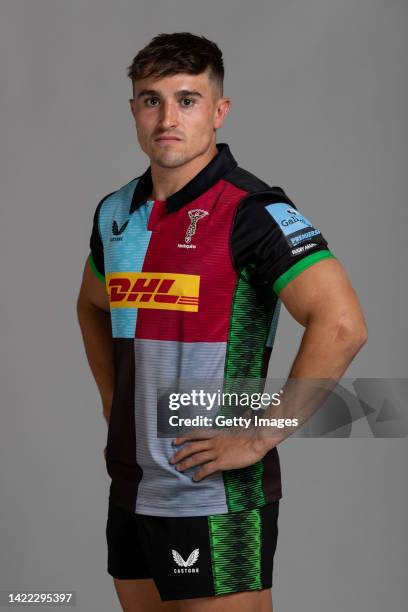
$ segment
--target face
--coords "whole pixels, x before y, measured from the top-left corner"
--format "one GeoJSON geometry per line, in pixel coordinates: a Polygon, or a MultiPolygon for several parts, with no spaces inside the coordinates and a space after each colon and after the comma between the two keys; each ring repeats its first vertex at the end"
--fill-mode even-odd
{"type": "Polygon", "coordinates": [[[134,82],[134,99],[130,100],[131,110],[135,120],[138,140],[141,148],[148,156],[152,163],[164,168],[173,168],[181,166],[195,158],[206,153],[215,147],[216,130],[222,125],[230,107],[230,99],[219,96],[214,83],[210,78],[208,70],[198,75],[180,74],[160,78],[150,77],[134,82]]]}

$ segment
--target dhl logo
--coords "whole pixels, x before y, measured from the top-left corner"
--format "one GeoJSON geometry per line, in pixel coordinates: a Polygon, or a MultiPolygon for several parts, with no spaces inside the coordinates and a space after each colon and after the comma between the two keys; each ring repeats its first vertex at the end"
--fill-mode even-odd
{"type": "Polygon", "coordinates": [[[145,308],[154,309],[177,310],[192,312],[198,312],[199,300],[199,291],[200,275],[145,272],[125,273],[117,272],[106,275],[106,285],[111,308],[145,308]]]}

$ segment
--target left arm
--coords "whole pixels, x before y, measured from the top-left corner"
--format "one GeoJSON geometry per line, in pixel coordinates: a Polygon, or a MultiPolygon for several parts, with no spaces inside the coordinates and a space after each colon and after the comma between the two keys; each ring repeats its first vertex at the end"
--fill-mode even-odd
{"type": "MultiPolygon", "coordinates": [[[[359,301],[344,269],[337,259],[326,259],[316,263],[302,272],[282,289],[279,296],[293,318],[305,328],[299,349],[291,367],[289,378],[296,379],[330,379],[336,381],[342,376],[351,362],[367,340],[367,328],[359,301]]],[[[234,469],[251,465],[263,457],[265,453],[294,432],[279,429],[276,436],[231,438],[230,436],[218,436],[198,440],[187,445],[175,454],[172,459],[172,463],[178,463],[177,469],[183,470],[196,465],[202,465],[194,476],[194,480],[199,480],[218,470],[234,469]]],[[[274,419],[282,416],[288,419],[288,403],[282,402],[280,406],[272,409],[274,419]]],[[[177,438],[174,443],[179,444],[195,436],[177,438]]],[[[291,408],[296,412],[302,412],[302,407],[291,408]]],[[[268,417],[269,408],[262,416],[268,417]]]]}
{"type": "Polygon", "coordinates": [[[367,340],[367,327],[358,298],[343,267],[337,259],[329,259],[318,262],[303,272],[282,290],[279,297],[289,312],[296,321],[306,328],[297,354],[288,377],[311,378],[328,378],[338,380],[344,373],[351,362],[367,340]]]}

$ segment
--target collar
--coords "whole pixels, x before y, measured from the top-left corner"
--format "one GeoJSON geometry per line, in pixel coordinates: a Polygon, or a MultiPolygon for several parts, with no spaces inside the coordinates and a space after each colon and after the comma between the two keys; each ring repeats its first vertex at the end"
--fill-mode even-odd
{"type": "MultiPolygon", "coordinates": [[[[195,199],[204,193],[230,171],[238,165],[226,143],[217,143],[218,152],[209,163],[182,188],[167,198],[166,203],[167,210],[170,212],[178,209],[189,202],[195,199]]],[[[150,166],[140,178],[133,193],[129,214],[144,204],[151,193],[153,187],[151,173],[151,168],[150,166]]]]}

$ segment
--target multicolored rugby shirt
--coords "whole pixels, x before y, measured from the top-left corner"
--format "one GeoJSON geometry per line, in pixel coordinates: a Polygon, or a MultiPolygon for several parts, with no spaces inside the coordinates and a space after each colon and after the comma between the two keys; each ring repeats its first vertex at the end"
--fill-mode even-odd
{"type": "Polygon", "coordinates": [[[157,437],[157,388],[161,379],[192,379],[265,378],[278,320],[281,290],[302,271],[324,258],[333,257],[322,234],[298,210],[280,187],[271,187],[238,165],[226,143],[219,143],[217,155],[191,181],[165,201],[151,201],[152,183],[150,167],[143,174],[102,199],[95,212],[91,238],[89,262],[96,275],[105,284],[109,296],[114,352],[115,381],[106,452],[107,471],[111,478],[110,501],[137,513],[160,516],[195,516],[233,512],[259,507],[282,497],[279,457],[275,447],[254,465],[239,469],[219,471],[197,482],[191,480],[198,466],[179,472],[168,461],[175,451],[171,438],[157,437]]]}

